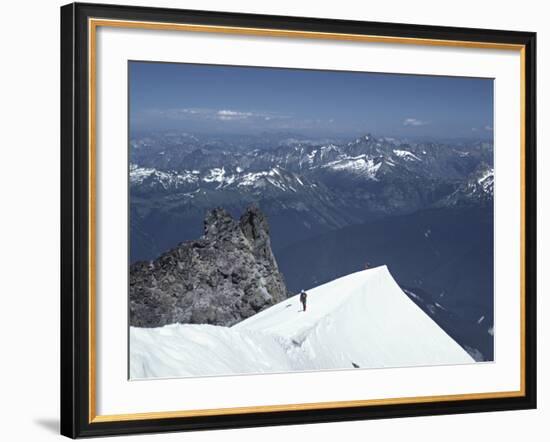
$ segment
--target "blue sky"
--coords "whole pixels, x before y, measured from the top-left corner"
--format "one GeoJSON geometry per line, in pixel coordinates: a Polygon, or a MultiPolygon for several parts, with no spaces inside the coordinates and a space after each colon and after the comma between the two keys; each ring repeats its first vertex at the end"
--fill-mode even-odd
{"type": "Polygon", "coordinates": [[[305,70],[147,62],[129,62],[130,91],[130,122],[132,130],[179,130],[214,133],[255,134],[267,131],[282,131],[313,135],[355,135],[370,132],[378,135],[459,138],[467,137],[492,138],[493,112],[493,80],[485,79],[305,70]]]}

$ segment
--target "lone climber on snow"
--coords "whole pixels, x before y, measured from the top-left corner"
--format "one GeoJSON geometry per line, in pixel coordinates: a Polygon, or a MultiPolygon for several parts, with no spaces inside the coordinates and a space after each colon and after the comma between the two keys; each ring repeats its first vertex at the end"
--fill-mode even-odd
{"type": "Polygon", "coordinates": [[[306,310],[307,294],[303,289],[300,294],[300,302],[301,302],[303,306],[303,311],[305,312],[306,310]]]}

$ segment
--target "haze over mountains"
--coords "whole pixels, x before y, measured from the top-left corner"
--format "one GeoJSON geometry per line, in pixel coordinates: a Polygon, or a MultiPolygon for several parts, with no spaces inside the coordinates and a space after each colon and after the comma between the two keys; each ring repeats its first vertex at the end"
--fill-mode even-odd
{"type": "Polygon", "coordinates": [[[491,360],[493,356],[493,292],[492,269],[493,223],[493,147],[491,142],[477,140],[454,142],[417,142],[367,134],[355,139],[317,139],[288,134],[270,134],[263,137],[205,137],[187,133],[145,133],[134,137],[130,144],[130,262],[151,260],[182,242],[201,237],[205,212],[220,206],[236,217],[252,204],[259,206],[269,221],[273,251],[290,292],[315,286],[364,268],[365,264],[388,266],[407,295],[477,359],[491,360]]]}

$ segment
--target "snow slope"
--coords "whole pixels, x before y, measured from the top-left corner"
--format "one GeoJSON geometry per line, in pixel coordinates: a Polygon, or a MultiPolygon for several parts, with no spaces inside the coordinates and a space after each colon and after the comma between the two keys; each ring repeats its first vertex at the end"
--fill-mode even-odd
{"type": "Polygon", "coordinates": [[[309,290],[307,312],[303,312],[297,295],[267,309],[229,328],[209,325],[174,324],[158,328],[130,328],[130,378],[197,376],[330,369],[395,367],[425,365],[472,363],[473,359],[428,316],[407,297],[394,280],[385,265],[351,274],[309,290]]]}

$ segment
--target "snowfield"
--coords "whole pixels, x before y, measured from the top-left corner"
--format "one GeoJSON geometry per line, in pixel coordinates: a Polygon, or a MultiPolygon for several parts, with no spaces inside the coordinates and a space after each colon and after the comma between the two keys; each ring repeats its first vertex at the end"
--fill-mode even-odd
{"type": "Polygon", "coordinates": [[[173,324],[157,328],[130,328],[130,377],[134,379],[320,370],[473,363],[474,359],[450,337],[404,293],[395,281],[385,265],[345,276],[307,291],[307,311],[303,313],[298,294],[231,327],[189,324],[173,324]]]}

